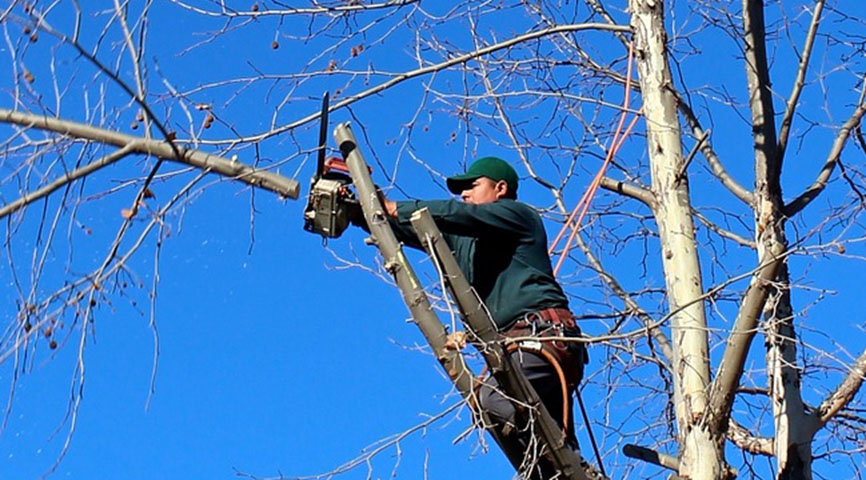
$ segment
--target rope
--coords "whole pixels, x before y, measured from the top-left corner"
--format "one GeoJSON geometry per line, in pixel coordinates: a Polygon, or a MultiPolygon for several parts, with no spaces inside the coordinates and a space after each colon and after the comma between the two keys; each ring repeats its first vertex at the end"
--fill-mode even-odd
{"type": "Polygon", "coordinates": [[[549,255],[553,255],[557,245],[569,228],[573,229],[553,271],[555,277],[568,254],[575,237],[579,231],[579,227],[588,210],[590,204],[595,195],[606,170],[618,150],[627,138],[639,117],[634,117],[623,134],[622,131],[628,111],[627,110],[630,99],[633,58],[633,42],[629,45],[626,81],[622,111],[619,122],[604,162],[591,183],[551,244],[548,251],[549,255]],[[577,215],[577,222],[573,221],[577,215]]]}
{"type": "MultiPolygon", "coordinates": [[[[553,271],[554,276],[557,276],[579,231],[583,220],[595,195],[607,169],[612,160],[631,132],[640,116],[635,116],[623,133],[630,98],[634,48],[633,43],[629,43],[625,91],[620,118],[605,159],[592,181],[552,242],[547,253],[552,256],[557,246],[567,230],[571,227],[571,231],[553,271]]],[[[600,471],[606,477],[601,455],[579,390],[576,386],[575,392],[581,412],[600,471]]],[[[568,394],[564,376],[560,365],[553,355],[541,349],[541,351],[547,361],[551,363],[560,375],[560,380],[563,387],[563,403],[566,410],[568,405],[568,394]]],[[[563,425],[566,425],[567,413],[563,414],[563,425]]]]}
{"type": "Polygon", "coordinates": [[[587,430],[589,438],[595,454],[600,471],[605,478],[607,478],[607,476],[601,460],[601,455],[596,442],[594,434],[589,421],[588,416],[583,403],[581,394],[579,389],[575,387],[575,393],[587,430]]]}

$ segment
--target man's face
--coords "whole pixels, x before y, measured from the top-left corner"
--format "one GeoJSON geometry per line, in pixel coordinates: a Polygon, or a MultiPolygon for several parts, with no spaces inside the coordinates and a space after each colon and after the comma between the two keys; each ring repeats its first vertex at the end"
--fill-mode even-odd
{"type": "Polygon", "coordinates": [[[507,191],[507,183],[503,180],[496,182],[491,179],[484,177],[480,177],[474,181],[461,192],[461,197],[464,202],[468,204],[483,204],[495,202],[499,199],[504,197],[507,191]]]}

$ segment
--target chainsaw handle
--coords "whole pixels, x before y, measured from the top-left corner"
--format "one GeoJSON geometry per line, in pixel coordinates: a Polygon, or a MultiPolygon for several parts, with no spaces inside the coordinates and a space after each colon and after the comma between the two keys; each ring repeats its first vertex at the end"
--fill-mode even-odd
{"type": "MultiPolygon", "coordinates": [[[[350,175],[350,171],[346,162],[342,159],[338,157],[330,157],[325,160],[322,172],[323,175],[331,171],[335,171],[350,175]]],[[[373,170],[370,166],[367,166],[368,172],[372,175],[373,170]]]]}

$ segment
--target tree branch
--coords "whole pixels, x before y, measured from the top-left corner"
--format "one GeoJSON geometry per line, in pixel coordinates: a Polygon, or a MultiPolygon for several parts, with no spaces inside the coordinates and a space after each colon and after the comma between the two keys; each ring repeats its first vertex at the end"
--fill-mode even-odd
{"type": "MultiPolygon", "coordinates": [[[[712,147],[709,136],[700,145],[700,151],[706,159],[711,168],[713,173],[726,188],[735,196],[745,203],[750,205],[754,202],[754,198],[753,194],[734,179],[726,170],[712,147]]],[[[677,105],[679,110],[683,115],[691,130],[693,135],[697,138],[702,138],[709,131],[703,129],[699,121],[685,98],[677,91],[672,89],[677,99],[677,105]]]]}
{"type": "Polygon", "coordinates": [[[835,391],[828,396],[817,409],[818,424],[817,429],[823,426],[846,405],[851,401],[854,396],[859,390],[866,376],[866,350],[864,350],[856,360],[849,371],[849,373],[835,391]]]}
{"type": "Polygon", "coordinates": [[[697,143],[694,146],[685,159],[681,167],[676,176],[676,180],[677,182],[681,181],[686,178],[687,170],[690,164],[701,147],[709,135],[711,130],[705,130],[698,139],[697,143]]]}
{"type": "Polygon", "coordinates": [[[261,169],[198,150],[179,148],[175,151],[170,143],[141,138],[89,125],[36,114],[9,110],[0,108],[0,122],[46,130],[69,137],[90,140],[129,149],[128,153],[142,153],[208,170],[253,186],[274,192],[284,197],[297,199],[299,194],[299,182],[276,173],[261,169]]]}
{"type": "Polygon", "coordinates": [[[824,0],[817,0],[813,13],[813,15],[807,35],[803,52],[801,56],[797,74],[791,94],[786,105],[785,113],[780,128],[778,142],[778,153],[780,163],[784,156],[787,144],[793,118],[797,105],[798,100],[804,86],[804,80],[809,63],[820,20],[821,14],[824,4],[824,0]]]}
{"type": "Polygon", "coordinates": [[[678,471],[680,463],[678,458],[674,456],[656,451],[652,449],[632,444],[626,444],[623,448],[623,454],[631,458],[637,459],[676,471],[678,471]]]}
{"type": "Polygon", "coordinates": [[[605,176],[601,178],[600,185],[604,189],[630,197],[641,202],[651,209],[655,209],[655,198],[650,191],[629,182],[617,180],[605,176]]]}
{"type": "Polygon", "coordinates": [[[856,128],[859,124],[866,111],[866,103],[861,103],[842,127],[838,133],[828,156],[814,183],[796,198],[784,207],[784,215],[789,218],[798,213],[816,198],[824,189],[830,177],[836,166],[852,130],[856,128]]]}
{"type": "Polygon", "coordinates": [[[625,304],[628,309],[640,318],[641,322],[647,327],[649,333],[659,346],[663,355],[667,361],[667,369],[673,363],[674,355],[673,348],[670,340],[660,327],[660,322],[656,322],[632,297],[619,283],[616,279],[606,271],[598,259],[592,252],[583,240],[581,234],[575,236],[577,245],[585,255],[591,266],[602,279],[606,282],[608,286],[625,304]]]}
{"type": "Polygon", "coordinates": [[[758,437],[753,435],[744,427],[731,418],[728,423],[727,438],[735,445],[745,451],[750,453],[768,456],[773,456],[773,438],[767,437],[758,437]]]}
{"type": "Polygon", "coordinates": [[[717,374],[710,387],[709,416],[704,418],[714,431],[721,432],[727,426],[738,382],[741,377],[751,342],[757,331],[758,320],[769,292],[770,284],[775,278],[782,261],[782,251],[768,250],[768,254],[756,271],[744,296],[734,324],[726,343],[726,347],[717,374]]]}
{"type": "Polygon", "coordinates": [[[693,211],[694,216],[706,227],[721,237],[726,238],[735,242],[742,246],[755,249],[756,245],[755,241],[737,234],[729,230],[724,229],[712,222],[712,221],[696,210],[693,211]]]}
{"type": "MultiPolygon", "coordinates": [[[[561,25],[530,32],[465,54],[454,57],[446,61],[398,74],[389,80],[350,96],[332,106],[329,111],[334,111],[352,104],[370,96],[375,95],[409,79],[437,72],[501,50],[507,49],[520,43],[550,35],[587,30],[597,30],[617,32],[630,32],[632,27],[625,25],[611,25],[599,23],[585,23],[561,25]]],[[[214,144],[256,142],[285,132],[319,118],[320,114],[316,112],[289,124],[284,125],[267,132],[251,136],[234,139],[229,142],[225,141],[201,141],[202,144],[214,144]]]]}
{"type": "Polygon", "coordinates": [[[132,142],[113,152],[103,157],[71,172],[69,172],[45,186],[31,193],[26,193],[16,200],[5,205],[0,210],[0,219],[1,219],[27,205],[49,195],[61,187],[78,179],[86,176],[125,157],[139,147],[138,142],[132,142]]]}
{"type": "Polygon", "coordinates": [[[755,155],[755,192],[763,192],[773,197],[782,195],[779,182],[782,165],[781,159],[777,154],[777,142],[773,102],[766,48],[766,31],[764,19],[764,2],[760,0],[743,0],[743,35],[747,85],[753,135],[753,147],[755,155]]]}
{"type": "Polygon", "coordinates": [[[369,3],[365,4],[349,2],[345,5],[325,6],[319,6],[301,7],[279,9],[251,10],[243,11],[233,9],[229,10],[224,5],[219,12],[208,10],[190,5],[179,0],[169,0],[174,4],[184,9],[203,15],[221,18],[250,17],[256,18],[260,17],[275,16],[283,17],[293,15],[308,15],[363,12],[391,8],[398,8],[412,4],[420,3],[420,0],[389,0],[379,3],[369,3]]]}

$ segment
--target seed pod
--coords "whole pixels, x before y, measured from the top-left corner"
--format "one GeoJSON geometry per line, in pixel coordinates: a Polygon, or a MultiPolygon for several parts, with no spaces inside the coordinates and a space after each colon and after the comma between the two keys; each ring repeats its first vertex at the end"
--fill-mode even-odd
{"type": "Polygon", "coordinates": [[[275,50],[279,48],[279,45],[277,41],[273,41],[271,45],[271,48],[275,50]]]}

